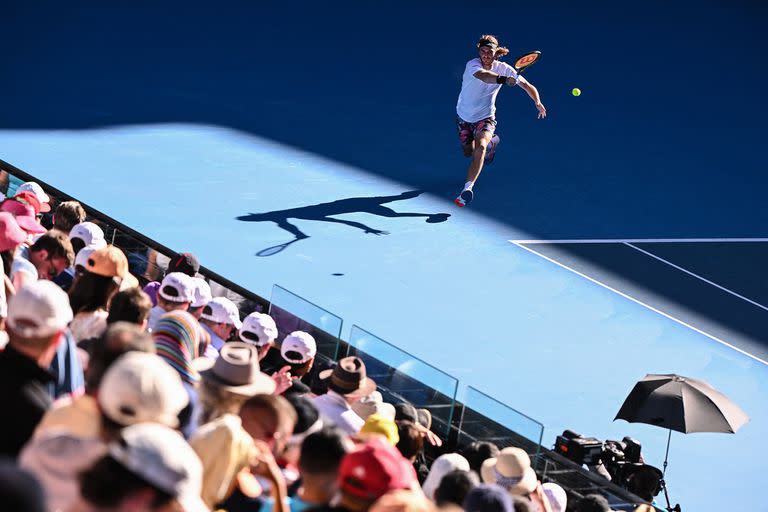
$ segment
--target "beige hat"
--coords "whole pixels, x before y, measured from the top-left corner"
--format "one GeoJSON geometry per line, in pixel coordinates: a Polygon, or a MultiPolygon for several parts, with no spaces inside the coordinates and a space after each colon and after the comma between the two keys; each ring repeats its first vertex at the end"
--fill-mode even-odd
{"type": "Polygon", "coordinates": [[[106,372],[98,389],[98,402],[103,413],[112,420],[124,426],[145,422],[159,423],[174,428],[178,426],[178,415],[188,403],[188,395],[183,386],[178,373],[160,357],[154,354],[139,352],[128,352],[117,359],[106,372]]]}
{"type": "Polygon", "coordinates": [[[535,491],[538,479],[531,467],[530,459],[527,453],[519,448],[510,447],[502,449],[497,457],[488,459],[482,463],[481,474],[483,482],[497,485],[505,489],[512,495],[524,495],[535,491]]]}
{"type": "Polygon", "coordinates": [[[257,348],[252,345],[242,342],[228,342],[223,345],[218,356],[215,360],[208,358],[199,358],[194,361],[194,366],[200,374],[204,380],[211,382],[220,388],[233,393],[249,397],[258,394],[272,394],[275,390],[275,381],[270,377],[260,371],[257,348]]]}

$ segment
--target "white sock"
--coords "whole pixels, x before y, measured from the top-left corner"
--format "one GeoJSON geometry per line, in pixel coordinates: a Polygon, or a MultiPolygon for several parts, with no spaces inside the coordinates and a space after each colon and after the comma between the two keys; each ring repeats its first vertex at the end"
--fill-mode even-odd
{"type": "Polygon", "coordinates": [[[474,184],[474,182],[472,181],[467,181],[464,186],[464,189],[462,190],[468,190],[473,188],[474,184]]]}

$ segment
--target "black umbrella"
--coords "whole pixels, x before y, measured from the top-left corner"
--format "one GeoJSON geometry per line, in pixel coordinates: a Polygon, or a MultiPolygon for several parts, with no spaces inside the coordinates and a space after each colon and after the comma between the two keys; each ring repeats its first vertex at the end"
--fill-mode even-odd
{"type": "Polygon", "coordinates": [[[645,423],[669,429],[669,433],[664,464],[665,473],[672,430],[684,433],[703,432],[713,432],[734,433],[749,420],[745,412],[724,395],[704,381],[671,374],[648,374],[634,386],[615,418],[635,423],[645,423]]]}

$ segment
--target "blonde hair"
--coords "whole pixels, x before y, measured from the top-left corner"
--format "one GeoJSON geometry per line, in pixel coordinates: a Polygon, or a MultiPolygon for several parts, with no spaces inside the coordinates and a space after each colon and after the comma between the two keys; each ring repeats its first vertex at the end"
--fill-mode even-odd
{"type": "Polygon", "coordinates": [[[477,43],[477,48],[479,49],[483,43],[491,43],[496,47],[494,55],[494,59],[498,59],[510,53],[508,48],[500,46],[497,37],[493,35],[487,34],[483,34],[480,38],[477,43]]]}

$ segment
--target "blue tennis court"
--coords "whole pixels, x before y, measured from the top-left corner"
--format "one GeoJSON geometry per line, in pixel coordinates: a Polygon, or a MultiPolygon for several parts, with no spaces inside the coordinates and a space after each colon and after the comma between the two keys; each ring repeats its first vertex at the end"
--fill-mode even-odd
{"type": "Polygon", "coordinates": [[[726,8],[714,3],[687,8],[638,3],[622,13],[588,6],[547,11],[509,6],[471,9],[454,5],[323,7],[299,3],[292,7],[236,5],[216,9],[191,3],[136,8],[49,6],[42,10],[19,5],[10,11],[7,38],[21,43],[2,49],[9,74],[0,86],[7,103],[0,111],[0,158],[170,248],[195,252],[206,267],[265,298],[275,283],[343,318],[345,340],[357,325],[459,380],[459,399],[471,385],[545,424],[545,446],[566,428],[603,439],[639,438],[647,462],[661,466],[668,432],[612,419],[634,383],[648,373],[676,373],[706,380],[741,406],[752,420],[736,434],[673,434],[667,479],[672,499],[688,510],[758,508],[764,463],[754,452],[768,432],[768,286],[763,267],[768,255],[768,214],[764,207],[763,134],[766,41],[759,31],[768,18],[766,9],[744,2],[726,8]],[[498,95],[500,152],[478,181],[476,202],[462,210],[452,205],[466,170],[454,129],[454,108],[464,65],[479,34],[491,32],[519,50],[542,49],[543,58],[528,72],[550,114],[541,122],[525,93],[506,89],[498,95]],[[523,16],[546,23],[506,23],[523,16]],[[665,51],[675,57],[645,63],[665,51]],[[600,50],[601,63],[584,57],[600,50]],[[577,85],[584,93],[576,99],[569,92],[577,85]]]}

